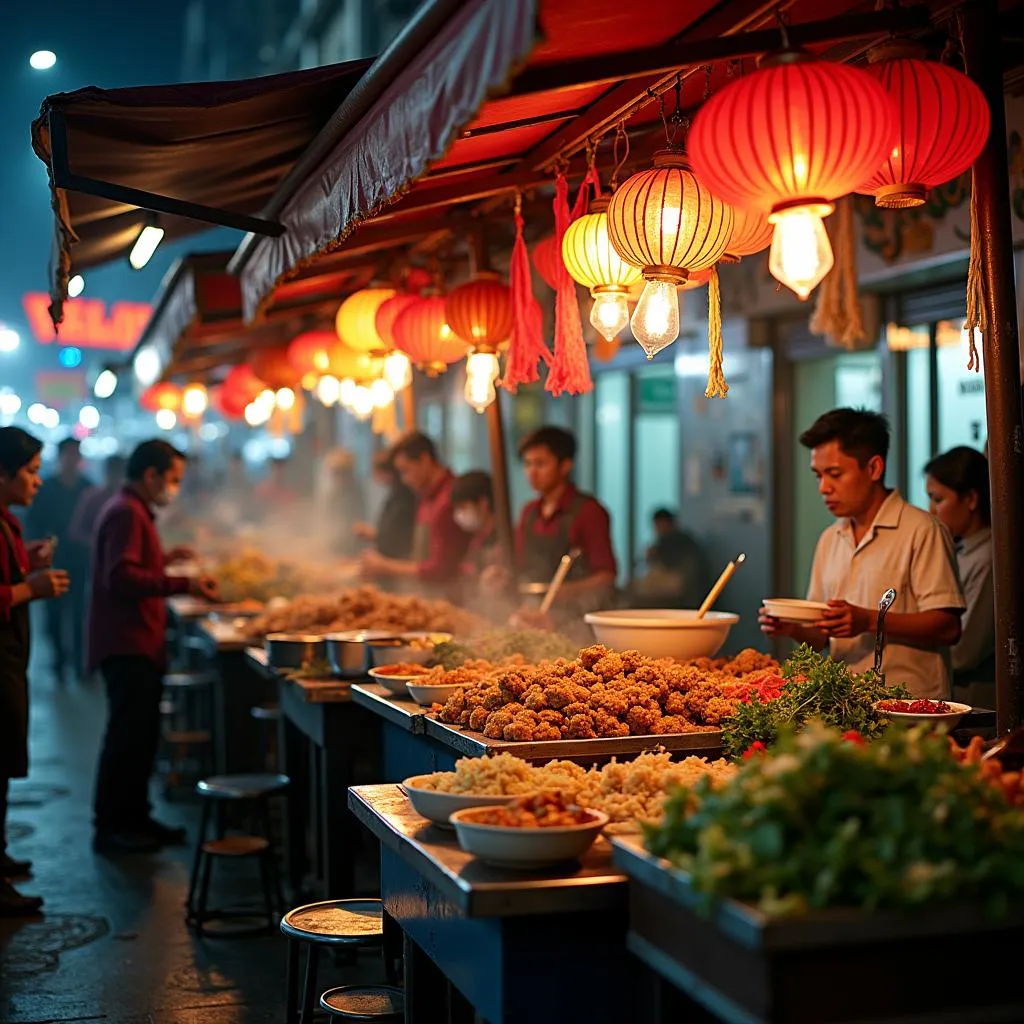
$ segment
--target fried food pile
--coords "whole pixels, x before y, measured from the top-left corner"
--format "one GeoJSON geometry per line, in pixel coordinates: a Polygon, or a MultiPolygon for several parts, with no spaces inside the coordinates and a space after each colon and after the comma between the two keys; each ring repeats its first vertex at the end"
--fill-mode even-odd
{"type": "Polygon", "coordinates": [[[328,566],[302,562],[273,559],[257,551],[246,549],[239,553],[221,560],[212,571],[218,580],[222,599],[232,604],[248,599],[265,602],[275,597],[292,598],[304,591],[333,590],[339,583],[335,570],[328,566]]]}
{"type": "Polygon", "coordinates": [[[982,760],[985,749],[985,741],[979,736],[973,736],[966,747],[961,747],[951,739],[950,746],[953,756],[959,763],[967,765],[976,765],[980,775],[1001,791],[1009,804],[1015,807],[1024,807],[1024,771],[1005,771],[998,757],[982,760]]]}
{"type": "Polygon", "coordinates": [[[447,602],[385,593],[371,585],[323,596],[302,595],[279,608],[269,609],[246,625],[247,636],[262,637],[268,633],[297,631],[323,634],[333,632],[368,629],[392,631],[399,633],[412,631],[462,633],[479,632],[483,620],[447,602]]]}
{"type": "Polygon", "coordinates": [[[575,660],[560,659],[533,666],[514,666],[454,692],[438,713],[439,721],[483,732],[485,737],[510,741],[532,741],[688,733],[714,730],[733,712],[738,699],[726,695],[725,687],[777,664],[769,656],[747,649],[731,660],[700,659],[683,665],[670,659],[656,660],[632,651],[619,653],[598,644],[582,650],[575,660]]]}

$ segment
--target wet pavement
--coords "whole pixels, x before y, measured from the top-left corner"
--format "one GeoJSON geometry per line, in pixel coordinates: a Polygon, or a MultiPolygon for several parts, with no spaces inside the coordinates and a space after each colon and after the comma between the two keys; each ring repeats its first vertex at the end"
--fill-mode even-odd
{"type": "MultiPolygon", "coordinates": [[[[253,938],[196,939],[185,926],[184,911],[192,849],[163,850],[160,854],[107,857],[91,850],[91,800],[96,758],[104,724],[105,700],[101,682],[56,684],[42,656],[34,660],[32,679],[31,775],[12,784],[8,838],[12,856],[34,860],[34,878],[17,884],[23,892],[44,895],[46,915],[21,921],[0,921],[0,1023],[5,1024],[47,1024],[100,1021],[112,1024],[258,1024],[284,1021],[286,945],[280,933],[253,938]]],[[[325,966],[320,973],[320,991],[337,984],[383,980],[376,955],[367,952],[354,967],[325,966]]],[[[156,802],[155,815],[167,823],[186,825],[194,838],[199,809],[191,802],[166,803],[156,802]]],[[[227,863],[223,871],[238,882],[230,896],[259,894],[254,865],[227,863]]],[[[215,873],[211,898],[219,892],[215,873]]]]}

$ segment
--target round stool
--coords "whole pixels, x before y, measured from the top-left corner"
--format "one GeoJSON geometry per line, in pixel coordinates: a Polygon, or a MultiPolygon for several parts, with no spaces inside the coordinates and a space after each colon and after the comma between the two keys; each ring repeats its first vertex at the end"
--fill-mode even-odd
{"type": "Polygon", "coordinates": [[[187,901],[187,923],[199,934],[217,934],[226,938],[267,932],[285,909],[269,813],[269,798],[283,792],[291,782],[285,775],[255,773],[214,776],[201,780],[196,787],[196,792],[204,800],[187,901]],[[207,902],[214,859],[238,860],[252,857],[258,861],[264,899],[262,923],[257,926],[210,933],[205,927],[206,923],[215,920],[250,918],[252,914],[241,910],[210,909],[207,902]],[[229,802],[250,803],[262,835],[225,835],[223,809],[229,802]],[[211,811],[215,807],[217,812],[216,838],[207,840],[211,811]]]}
{"type": "Polygon", "coordinates": [[[383,941],[383,905],[379,899],[348,899],[323,901],[298,907],[285,914],[280,923],[281,932],[288,938],[287,993],[286,1021],[290,1024],[312,1024],[315,1007],[320,945],[347,947],[354,950],[371,946],[380,946],[383,941]],[[300,1003],[299,996],[300,953],[304,944],[308,948],[300,1003]]]}
{"type": "Polygon", "coordinates": [[[330,1016],[355,1021],[404,1021],[404,995],[401,989],[389,986],[367,986],[351,985],[330,989],[321,996],[320,1005],[330,1016]]]}

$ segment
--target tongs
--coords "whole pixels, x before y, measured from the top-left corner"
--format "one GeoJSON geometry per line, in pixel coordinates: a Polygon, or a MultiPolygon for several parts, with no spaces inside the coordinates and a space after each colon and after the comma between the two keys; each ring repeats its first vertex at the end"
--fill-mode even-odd
{"type": "Polygon", "coordinates": [[[878,604],[878,615],[876,628],[874,661],[873,672],[885,686],[885,676],[882,670],[882,664],[885,644],[884,631],[884,621],[886,614],[894,602],[897,596],[897,592],[894,588],[890,588],[882,596],[878,604]]]}

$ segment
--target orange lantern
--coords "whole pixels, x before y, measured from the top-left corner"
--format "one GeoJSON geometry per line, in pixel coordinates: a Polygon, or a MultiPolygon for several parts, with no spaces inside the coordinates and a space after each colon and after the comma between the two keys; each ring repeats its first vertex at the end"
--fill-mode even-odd
{"type": "Polygon", "coordinates": [[[556,241],[556,236],[553,234],[541,239],[533,246],[532,261],[534,268],[545,283],[553,290],[557,290],[557,273],[562,256],[556,241]]]}
{"type": "Polygon", "coordinates": [[[491,271],[480,271],[474,279],[452,290],[445,300],[446,320],[452,331],[474,349],[493,352],[508,339],[512,329],[512,316],[511,293],[498,274],[491,271]]]}
{"type": "Polygon", "coordinates": [[[397,347],[394,336],[393,330],[395,322],[400,314],[419,299],[416,295],[404,293],[397,293],[380,305],[376,313],[375,322],[376,331],[382,343],[382,348],[390,351],[397,347]]]}
{"type": "Polygon", "coordinates": [[[240,402],[244,399],[243,406],[254,400],[266,387],[265,383],[259,379],[248,364],[239,364],[229,369],[222,386],[222,393],[237,397],[240,402]]]}
{"type": "Polygon", "coordinates": [[[296,373],[302,376],[310,373],[317,374],[326,374],[329,369],[331,349],[337,344],[337,338],[333,332],[320,330],[304,332],[295,337],[289,345],[287,352],[289,361],[296,373]]]}
{"type": "Polygon", "coordinates": [[[867,72],[880,83],[896,108],[898,128],[896,142],[873,177],[860,184],[857,191],[873,195],[878,207],[899,208],[923,205],[928,189],[957,177],[972,165],[985,145],[990,129],[990,110],[981,89],[963,73],[947,65],[925,60],[923,47],[907,40],[880,46],[870,54],[867,72]]]}
{"type": "Polygon", "coordinates": [[[687,281],[679,286],[679,291],[694,290],[708,284],[713,270],[709,268],[705,270],[693,273],[688,277],[687,281]]]}
{"type": "Polygon", "coordinates": [[[734,262],[744,257],[761,251],[770,245],[775,227],[763,212],[754,209],[734,208],[734,221],[733,232],[727,247],[723,261],[734,262]]]}
{"type": "Polygon", "coordinates": [[[336,339],[330,353],[328,373],[339,380],[348,379],[358,381],[369,380],[378,375],[383,362],[383,358],[375,357],[366,352],[357,351],[340,342],[336,339]]]}
{"type": "Polygon", "coordinates": [[[245,409],[251,400],[237,392],[230,389],[225,384],[212,390],[210,394],[211,404],[219,413],[227,419],[242,419],[245,413],[245,409]]]}
{"type": "Polygon", "coordinates": [[[342,303],[337,312],[335,321],[337,337],[350,348],[359,351],[370,352],[382,350],[385,346],[376,329],[376,315],[381,305],[396,294],[395,289],[374,287],[361,290],[352,294],[342,303]]]}
{"type": "Polygon", "coordinates": [[[434,377],[468,354],[467,346],[447,323],[445,298],[439,296],[431,296],[418,299],[398,316],[393,327],[393,335],[398,349],[406,353],[415,365],[429,376],[434,377]]]}
{"type": "Polygon", "coordinates": [[[170,382],[160,382],[146,389],[140,396],[139,402],[141,407],[150,412],[156,412],[162,410],[167,410],[177,413],[181,407],[182,392],[178,386],[170,382]]]}
{"type": "Polygon", "coordinates": [[[256,376],[270,389],[275,391],[284,388],[295,388],[302,374],[297,373],[289,359],[287,346],[257,348],[251,355],[251,366],[256,376]]]}

